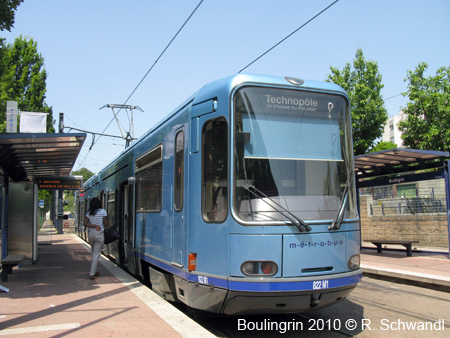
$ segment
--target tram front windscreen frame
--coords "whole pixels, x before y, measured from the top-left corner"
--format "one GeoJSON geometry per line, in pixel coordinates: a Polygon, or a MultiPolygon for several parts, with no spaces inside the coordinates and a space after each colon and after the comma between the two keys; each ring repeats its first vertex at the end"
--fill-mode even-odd
{"type": "Polygon", "coordinates": [[[286,212],[305,221],[323,221],[335,219],[345,199],[345,219],[357,219],[355,186],[353,180],[353,156],[350,109],[346,98],[340,95],[318,92],[251,86],[239,88],[233,96],[233,133],[234,137],[233,180],[233,215],[243,225],[279,225],[289,223],[286,212]]]}

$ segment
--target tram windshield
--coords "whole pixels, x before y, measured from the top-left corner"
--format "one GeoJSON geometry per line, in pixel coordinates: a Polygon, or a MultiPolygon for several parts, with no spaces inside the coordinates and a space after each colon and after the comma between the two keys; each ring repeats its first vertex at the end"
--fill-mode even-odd
{"type": "Polygon", "coordinates": [[[334,94],[261,87],[243,87],[236,92],[233,99],[234,111],[234,168],[233,203],[234,213],[241,223],[250,225],[271,223],[276,224],[289,222],[292,217],[305,221],[327,220],[335,220],[338,214],[344,212],[344,219],[356,218],[356,200],[354,184],[351,178],[353,171],[353,160],[349,106],[345,98],[334,94]]]}

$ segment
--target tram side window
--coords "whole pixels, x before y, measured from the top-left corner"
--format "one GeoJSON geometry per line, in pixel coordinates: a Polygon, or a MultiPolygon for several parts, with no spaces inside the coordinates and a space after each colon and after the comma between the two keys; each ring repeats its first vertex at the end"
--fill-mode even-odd
{"type": "Polygon", "coordinates": [[[185,132],[181,131],[176,134],[175,143],[175,162],[174,185],[174,206],[176,211],[181,211],[183,207],[183,197],[184,175],[184,133],[185,132]]]}
{"type": "Polygon", "coordinates": [[[110,192],[107,197],[107,206],[108,222],[111,227],[115,227],[115,192],[110,192]]]}
{"type": "MultiPolygon", "coordinates": [[[[83,224],[84,219],[86,214],[88,213],[89,209],[89,199],[86,197],[84,205],[84,208],[82,216],[81,224],[83,224]]],[[[86,230],[88,229],[86,228],[85,228],[86,230]]]]}
{"type": "Polygon", "coordinates": [[[227,149],[228,132],[227,121],[223,118],[208,121],[204,124],[202,132],[203,168],[202,197],[202,213],[204,220],[210,222],[221,222],[225,220],[227,216],[228,204],[228,147],[227,149]]]}
{"type": "Polygon", "coordinates": [[[162,205],[162,146],[159,146],[140,157],[136,161],[136,212],[157,212],[161,211],[162,205]]]}

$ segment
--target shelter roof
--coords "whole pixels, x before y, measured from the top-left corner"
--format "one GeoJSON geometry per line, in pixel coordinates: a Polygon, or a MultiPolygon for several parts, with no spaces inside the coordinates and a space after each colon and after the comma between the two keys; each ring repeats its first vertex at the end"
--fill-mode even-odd
{"type": "Polygon", "coordinates": [[[0,135],[0,168],[14,181],[32,181],[38,176],[69,176],[86,137],[86,133],[70,133],[66,134],[62,133],[53,134],[43,133],[8,133],[0,135]]]}
{"type": "Polygon", "coordinates": [[[443,167],[443,162],[450,157],[449,152],[424,150],[404,149],[397,148],[383,151],[356,156],[354,160],[356,174],[359,179],[364,178],[393,174],[397,174],[427,169],[443,167]]]}

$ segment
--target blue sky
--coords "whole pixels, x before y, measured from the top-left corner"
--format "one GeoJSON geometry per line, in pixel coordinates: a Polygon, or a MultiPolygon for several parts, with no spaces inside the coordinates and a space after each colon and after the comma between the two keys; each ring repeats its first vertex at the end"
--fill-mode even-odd
{"type": "MultiPolygon", "coordinates": [[[[25,0],[16,11],[15,24],[11,32],[4,31],[0,33],[10,44],[20,35],[31,37],[37,42],[48,72],[46,103],[52,107],[56,120],[60,111],[65,113],[65,125],[101,133],[113,117],[111,109],[98,110],[107,103],[123,104],[128,97],[199,2],[199,0],[132,0],[128,1],[108,0],[25,0]]],[[[439,67],[450,65],[450,0],[341,0],[264,57],[249,67],[246,72],[324,80],[330,72],[330,65],[342,69],[347,62],[352,62],[357,48],[362,48],[366,59],[376,61],[383,78],[384,87],[382,92],[389,115],[395,115],[407,102],[407,98],[397,95],[407,90],[405,79],[408,70],[414,70],[419,62],[427,62],[429,66],[428,75],[434,75],[439,67]]],[[[144,109],[143,113],[134,111],[135,136],[139,137],[204,84],[235,73],[330,4],[334,0],[204,0],[200,7],[128,102],[144,109]]],[[[88,135],[74,169],[85,167],[97,173],[124,149],[124,140],[102,137],[89,152],[92,138],[88,135]]],[[[117,125],[114,121],[104,133],[120,135],[117,125]]],[[[126,115],[121,112],[119,118],[124,126],[129,127],[126,115]]]]}

